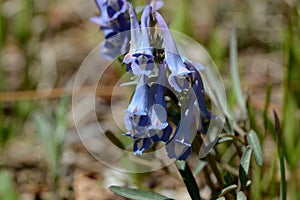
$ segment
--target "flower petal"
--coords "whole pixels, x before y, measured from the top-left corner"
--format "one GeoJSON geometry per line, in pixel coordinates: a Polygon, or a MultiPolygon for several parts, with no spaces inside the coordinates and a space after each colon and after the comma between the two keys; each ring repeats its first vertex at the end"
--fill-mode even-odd
{"type": "Polygon", "coordinates": [[[190,72],[186,67],[181,57],[178,52],[178,50],[174,41],[171,33],[166,23],[161,15],[157,12],[155,12],[155,17],[161,33],[163,39],[165,51],[165,61],[167,65],[171,72],[171,74],[169,78],[169,82],[170,84],[176,91],[181,92],[183,88],[181,87],[183,86],[178,84],[178,80],[176,80],[176,76],[177,77],[181,79],[184,79],[186,75],[190,73],[190,72]]]}
{"type": "Polygon", "coordinates": [[[197,132],[199,124],[200,126],[199,119],[200,115],[195,94],[192,90],[190,90],[187,101],[183,103],[182,109],[184,113],[176,130],[172,139],[167,143],[166,147],[168,154],[171,158],[175,158],[179,159],[186,158],[185,154],[190,146],[197,132]]]}
{"type": "Polygon", "coordinates": [[[136,90],[130,103],[127,110],[125,111],[138,115],[147,115],[147,111],[148,111],[147,107],[148,101],[148,87],[147,80],[148,82],[148,77],[144,75],[142,75],[137,86],[136,90]]]}
{"type": "Polygon", "coordinates": [[[164,4],[163,0],[152,0],[150,4],[154,11],[156,11],[162,8],[164,4]]]}
{"type": "Polygon", "coordinates": [[[150,6],[146,6],[142,14],[141,23],[141,28],[138,22],[133,6],[129,3],[129,10],[131,26],[131,41],[130,50],[128,54],[124,58],[123,62],[127,64],[131,63],[131,69],[134,75],[139,75],[143,74],[149,76],[154,68],[154,64],[153,60],[152,49],[150,46],[148,30],[146,26],[149,26],[150,20],[151,8],[150,6]]]}
{"type": "Polygon", "coordinates": [[[161,137],[160,136],[160,141],[167,142],[169,139],[172,132],[172,128],[169,124],[163,131],[163,133],[161,137]]]}
{"type": "Polygon", "coordinates": [[[139,141],[135,141],[134,144],[134,149],[133,147],[134,153],[134,155],[142,155],[143,151],[147,150],[152,144],[152,139],[147,137],[148,138],[143,138],[143,139],[139,141]],[[140,148],[139,145],[142,144],[142,145],[140,148]]]}
{"type": "Polygon", "coordinates": [[[109,2],[109,4],[107,10],[107,12],[109,16],[112,19],[110,20],[114,20],[116,19],[127,10],[127,4],[126,0],[111,0],[107,2],[109,2]]]}
{"type": "Polygon", "coordinates": [[[188,62],[186,62],[186,64],[189,70],[193,72],[190,75],[192,79],[193,82],[192,85],[193,90],[196,95],[199,107],[202,115],[207,119],[211,118],[210,117],[210,114],[206,106],[205,99],[205,92],[203,83],[202,78],[196,67],[192,64],[188,62]]]}

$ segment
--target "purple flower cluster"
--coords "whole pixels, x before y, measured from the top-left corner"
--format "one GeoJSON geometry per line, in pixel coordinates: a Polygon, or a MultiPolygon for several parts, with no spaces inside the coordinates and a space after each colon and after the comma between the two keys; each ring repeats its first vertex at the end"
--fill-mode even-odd
{"type": "Polygon", "coordinates": [[[202,80],[197,66],[186,60],[180,55],[171,33],[164,19],[157,11],[162,5],[162,1],[152,1],[150,5],[146,5],[141,15],[140,24],[132,4],[124,0],[98,0],[96,1],[102,16],[92,18],[92,21],[97,23],[103,31],[109,45],[105,44],[102,48],[102,55],[105,51],[105,56],[111,58],[116,54],[120,55],[125,54],[123,62],[126,66],[126,71],[139,79],[136,88],[126,112],[124,121],[128,131],[125,135],[131,137],[134,141],[133,150],[135,155],[140,155],[151,147],[152,144],[161,141],[166,143],[166,149],[170,158],[175,158],[181,160],[185,160],[192,151],[192,143],[196,133],[201,130],[202,118],[210,119],[210,115],[205,104],[205,94],[202,80]],[[179,99],[176,106],[181,109],[181,117],[178,122],[170,120],[168,105],[170,101],[166,101],[166,94],[169,90],[179,99]],[[122,41],[110,41],[109,39],[113,36],[126,30],[130,30],[126,37],[122,37],[122,41]],[[159,37],[153,37],[149,24],[156,25],[159,37]],[[153,38],[156,38],[154,42],[161,43],[160,50],[162,51],[159,55],[155,53],[158,48],[153,46],[153,38]],[[130,44],[129,49],[122,47],[130,44]]]}
{"type": "Polygon", "coordinates": [[[99,17],[93,17],[89,20],[99,25],[104,34],[105,39],[105,43],[102,45],[101,50],[102,48],[101,56],[107,60],[111,60],[115,58],[121,54],[124,54],[128,49],[128,44],[130,39],[130,35],[128,34],[128,30],[130,30],[130,23],[128,13],[128,4],[127,0],[95,0],[97,6],[101,14],[99,17]],[[119,37],[112,37],[122,33],[122,39],[119,37]]]}

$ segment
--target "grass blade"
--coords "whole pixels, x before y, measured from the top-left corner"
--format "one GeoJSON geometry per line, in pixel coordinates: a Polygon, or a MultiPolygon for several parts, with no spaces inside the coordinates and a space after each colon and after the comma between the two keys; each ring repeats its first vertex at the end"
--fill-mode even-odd
{"type": "Polygon", "coordinates": [[[236,30],[234,27],[232,30],[230,48],[230,65],[231,75],[234,93],[238,104],[242,110],[243,117],[247,115],[247,113],[245,101],[243,97],[240,81],[238,67],[237,47],[237,41],[236,30]]]}
{"type": "Polygon", "coordinates": [[[281,176],[280,187],[281,200],[286,200],[286,185],[285,170],[284,157],[283,150],[283,146],[281,130],[279,119],[277,114],[276,111],[273,110],[275,124],[275,128],[277,133],[277,145],[279,158],[280,166],[280,172],[281,176]]]}

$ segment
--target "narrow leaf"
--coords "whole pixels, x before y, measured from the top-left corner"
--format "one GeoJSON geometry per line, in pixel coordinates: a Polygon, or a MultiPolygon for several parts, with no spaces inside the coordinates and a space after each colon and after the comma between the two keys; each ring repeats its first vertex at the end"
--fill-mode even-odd
{"type": "Polygon", "coordinates": [[[247,200],[247,198],[243,192],[241,191],[240,190],[237,194],[237,200],[247,200]]]}
{"type": "Polygon", "coordinates": [[[284,159],[283,148],[282,135],[280,123],[278,116],[275,110],[273,110],[274,119],[275,127],[277,134],[277,146],[279,158],[280,166],[280,173],[281,177],[280,186],[280,192],[281,200],[286,200],[286,186],[285,169],[284,159]]]}
{"type": "Polygon", "coordinates": [[[221,190],[220,195],[219,193],[218,197],[221,197],[228,193],[228,192],[237,188],[237,185],[235,184],[228,186],[221,190]]]}
{"type": "Polygon", "coordinates": [[[107,131],[104,133],[107,138],[115,145],[121,149],[125,150],[125,148],[123,144],[112,132],[108,130],[109,131],[107,131]]]}
{"type": "Polygon", "coordinates": [[[263,158],[261,146],[257,135],[255,131],[251,130],[247,136],[247,139],[250,145],[252,146],[253,150],[253,154],[256,162],[258,166],[262,166],[263,162],[263,158]]]}
{"type": "Polygon", "coordinates": [[[247,185],[247,181],[248,179],[247,177],[249,170],[250,163],[252,150],[251,146],[248,146],[242,156],[240,163],[239,172],[239,177],[241,182],[241,186],[243,190],[247,185]]]}
{"type": "Polygon", "coordinates": [[[233,138],[231,137],[225,137],[221,136],[220,138],[219,136],[218,144],[224,143],[227,142],[233,141],[233,138]]]}
{"type": "Polygon", "coordinates": [[[62,97],[64,98],[61,98],[55,111],[56,128],[55,133],[57,141],[56,141],[60,146],[64,141],[64,139],[67,127],[67,120],[66,116],[69,100],[67,97],[62,97]]]}
{"type": "Polygon", "coordinates": [[[194,177],[192,173],[192,172],[189,167],[185,161],[176,161],[175,163],[182,177],[188,191],[190,196],[193,200],[200,200],[200,195],[198,186],[194,177]]]}
{"type": "Polygon", "coordinates": [[[134,200],[171,200],[171,198],[169,198],[160,194],[152,192],[140,190],[138,189],[127,188],[116,186],[110,186],[109,189],[114,193],[120,196],[121,196],[134,200]]]}
{"type": "Polygon", "coordinates": [[[243,115],[245,115],[247,114],[245,101],[243,97],[240,81],[238,67],[237,45],[237,41],[236,30],[234,27],[232,30],[230,48],[230,65],[232,81],[234,91],[236,98],[238,104],[242,110],[243,115]]]}
{"type": "Polygon", "coordinates": [[[240,167],[242,167],[246,173],[247,176],[248,174],[250,163],[251,156],[252,150],[251,146],[247,146],[246,150],[245,151],[242,156],[241,160],[240,167]]]}
{"type": "Polygon", "coordinates": [[[231,141],[238,142],[242,144],[244,144],[244,141],[239,137],[229,134],[224,134],[220,135],[220,140],[219,138],[218,143],[226,142],[227,141],[231,141]]]}
{"type": "Polygon", "coordinates": [[[269,127],[268,109],[269,109],[271,99],[272,85],[273,84],[268,83],[267,88],[266,86],[266,91],[265,95],[266,93],[265,103],[263,111],[264,125],[266,131],[269,127]]]}

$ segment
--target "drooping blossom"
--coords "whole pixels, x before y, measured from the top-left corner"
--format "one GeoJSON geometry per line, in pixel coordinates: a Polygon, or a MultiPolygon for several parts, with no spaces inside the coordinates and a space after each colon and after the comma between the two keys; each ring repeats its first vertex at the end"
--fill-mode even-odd
{"type": "Polygon", "coordinates": [[[149,76],[151,72],[154,68],[154,64],[153,60],[152,49],[150,45],[148,30],[149,26],[152,7],[148,5],[144,9],[141,18],[141,25],[139,25],[135,12],[131,4],[129,4],[129,10],[131,26],[131,36],[130,49],[129,53],[125,56],[123,61],[127,66],[127,71],[132,71],[134,75],[138,75],[143,74],[149,76]]]}
{"type": "Polygon", "coordinates": [[[164,4],[163,0],[153,0],[150,2],[150,6],[154,9],[152,10],[156,11],[162,8],[164,4]]]}
{"type": "Polygon", "coordinates": [[[134,153],[137,154],[141,154],[146,148],[147,147],[148,149],[147,141],[145,141],[145,145],[140,148],[138,148],[138,144],[142,139],[144,142],[144,139],[148,138],[147,131],[147,126],[149,125],[150,121],[148,114],[148,93],[149,87],[147,83],[148,77],[144,75],[142,75],[137,86],[136,90],[128,107],[126,111],[125,117],[124,121],[125,121],[126,128],[129,132],[124,135],[131,137],[135,142],[134,147],[134,153]]]}
{"type": "Polygon", "coordinates": [[[130,37],[129,31],[130,29],[130,23],[128,15],[128,4],[127,0],[95,0],[97,6],[99,10],[101,15],[96,17],[92,17],[90,20],[95,23],[99,25],[104,34],[106,40],[102,43],[101,48],[101,56],[108,60],[112,60],[121,55],[125,53],[128,49],[130,37]]]}
{"type": "Polygon", "coordinates": [[[161,15],[157,12],[155,12],[155,18],[156,20],[161,33],[164,45],[165,55],[165,61],[167,65],[171,72],[168,79],[170,84],[177,92],[181,92],[184,89],[188,87],[187,85],[187,81],[185,80],[186,76],[191,72],[186,68],[185,62],[184,64],[183,60],[179,54],[178,50],[175,43],[171,33],[165,21],[161,15]]]}
{"type": "Polygon", "coordinates": [[[201,65],[188,61],[180,55],[172,35],[164,19],[157,11],[163,4],[163,0],[152,0],[150,4],[145,6],[142,12],[140,22],[140,24],[135,11],[131,3],[126,0],[96,0],[101,16],[90,19],[99,25],[104,34],[106,39],[105,43],[101,46],[102,56],[111,59],[124,54],[128,52],[123,59],[127,72],[138,78],[136,89],[125,113],[124,121],[126,126],[127,132],[124,136],[129,136],[133,141],[133,150],[135,155],[141,155],[155,143],[161,141],[166,143],[166,150],[170,158],[174,158],[180,160],[185,160],[192,153],[192,143],[196,134],[202,127],[202,117],[209,120],[212,118],[210,113],[205,104],[205,93],[202,79],[198,70],[204,69],[201,65]],[[169,101],[177,102],[175,106],[181,108],[181,115],[180,119],[171,118],[168,115],[169,101]],[[166,92],[170,95],[165,88],[170,86],[175,98],[179,97],[178,101],[173,99],[166,102],[166,92]],[[150,36],[150,22],[154,22],[159,28],[155,31],[157,37],[150,36]],[[168,120],[172,120],[171,124],[168,120]],[[173,134],[173,127],[175,130],[173,134]]]}
{"type": "Polygon", "coordinates": [[[126,128],[129,132],[125,135],[131,137],[134,141],[134,154],[141,154],[151,146],[153,142],[164,141],[162,142],[167,142],[172,132],[172,127],[168,124],[167,119],[166,103],[164,98],[164,92],[166,77],[166,68],[164,65],[160,65],[158,74],[158,78],[157,83],[153,83],[150,88],[148,86],[146,82],[148,80],[146,75],[141,75],[139,83],[127,110],[126,111],[125,120],[126,128]]]}
{"type": "Polygon", "coordinates": [[[193,90],[191,89],[188,94],[186,99],[182,102],[182,115],[179,123],[173,137],[170,140],[166,145],[166,149],[170,158],[175,158],[179,160],[185,160],[190,153],[191,153],[191,145],[194,138],[199,128],[200,123],[200,113],[198,104],[196,96],[193,90]]]}
{"type": "Polygon", "coordinates": [[[153,83],[149,91],[150,95],[149,104],[149,114],[151,122],[151,125],[148,127],[151,132],[151,135],[158,141],[160,141],[167,142],[172,132],[172,128],[167,121],[167,110],[165,98],[164,93],[166,85],[166,68],[165,64],[161,64],[159,65],[158,74],[158,78],[156,83],[153,83]]]}
{"type": "Polygon", "coordinates": [[[211,115],[208,110],[206,106],[205,99],[205,92],[203,83],[202,78],[199,72],[195,66],[191,63],[187,61],[185,63],[187,67],[191,72],[189,75],[191,79],[191,82],[192,88],[196,96],[200,110],[202,116],[207,119],[211,119],[211,115]]]}

